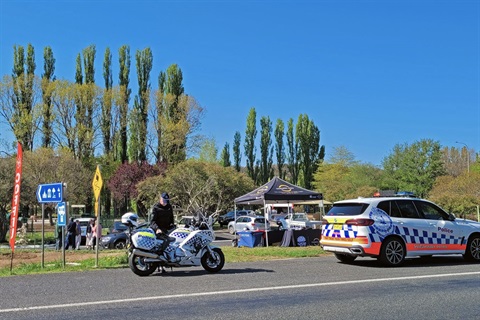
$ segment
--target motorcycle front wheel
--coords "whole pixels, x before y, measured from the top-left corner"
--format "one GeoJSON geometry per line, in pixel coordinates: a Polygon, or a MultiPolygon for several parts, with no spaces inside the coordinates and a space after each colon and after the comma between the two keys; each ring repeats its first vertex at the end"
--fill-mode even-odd
{"type": "Polygon", "coordinates": [[[208,253],[210,252],[206,250],[201,259],[201,263],[203,268],[207,271],[213,273],[220,271],[223,267],[225,263],[225,258],[223,253],[220,248],[213,248],[212,250],[212,254],[208,253]]]}
{"type": "Polygon", "coordinates": [[[153,263],[147,263],[144,261],[145,257],[139,256],[132,254],[130,254],[129,259],[129,266],[130,268],[136,275],[141,276],[148,276],[152,274],[155,270],[157,267],[157,265],[153,263]]]}

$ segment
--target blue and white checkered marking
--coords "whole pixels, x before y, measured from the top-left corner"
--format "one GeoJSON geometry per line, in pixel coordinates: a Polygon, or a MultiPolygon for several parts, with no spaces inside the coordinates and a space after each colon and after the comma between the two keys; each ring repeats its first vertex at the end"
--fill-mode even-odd
{"type": "Polygon", "coordinates": [[[344,224],[341,226],[341,230],[334,230],[334,224],[329,224],[324,227],[324,228],[322,232],[324,237],[341,238],[356,238],[357,234],[357,230],[354,230],[352,225],[348,225],[344,224]]]}

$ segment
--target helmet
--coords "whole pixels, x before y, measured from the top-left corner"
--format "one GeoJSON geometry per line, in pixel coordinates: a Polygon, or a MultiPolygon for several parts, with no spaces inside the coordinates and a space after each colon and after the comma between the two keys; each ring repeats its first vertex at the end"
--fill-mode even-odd
{"type": "Polygon", "coordinates": [[[132,212],[127,212],[121,217],[121,221],[123,225],[124,224],[128,226],[137,227],[138,225],[138,216],[136,213],[132,212]]]}

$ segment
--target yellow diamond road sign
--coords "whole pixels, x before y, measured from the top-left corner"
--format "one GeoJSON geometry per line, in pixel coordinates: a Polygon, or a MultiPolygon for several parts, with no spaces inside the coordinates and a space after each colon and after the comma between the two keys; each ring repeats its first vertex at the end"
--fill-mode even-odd
{"type": "Polygon", "coordinates": [[[98,200],[102,186],[103,186],[103,182],[100,171],[99,166],[97,166],[97,167],[94,178],[92,183],[95,199],[98,200]]]}

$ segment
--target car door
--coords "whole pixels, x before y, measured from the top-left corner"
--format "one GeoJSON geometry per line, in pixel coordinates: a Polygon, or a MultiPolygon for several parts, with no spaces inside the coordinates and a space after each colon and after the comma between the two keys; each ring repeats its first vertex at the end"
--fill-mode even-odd
{"type": "Polygon", "coordinates": [[[430,250],[432,254],[449,253],[464,253],[466,246],[466,237],[468,236],[467,231],[464,226],[455,221],[451,221],[448,213],[432,203],[421,200],[415,200],[414,203],[417,209],[424,219],[429,229],[429,236],[430,250]]]}
{"type": "Polygon", "coordinates": [[[241,231],[247,226],[247,217],[239,217],[236,222],[235,225],[236,232],[241,231]]]}
{"type": "Polygon", "coordinates": [[[395,232],[402,236],[405,241],[407,250],[407,256],[412,256],[422,254],[426,251],[430,250],[431,246],[430,235],[431,227],[419,213],[412,199],[401,199],[393,201],[397,206],[400,213],[401,217],[395,218],[397,228],[395,232]]]}

